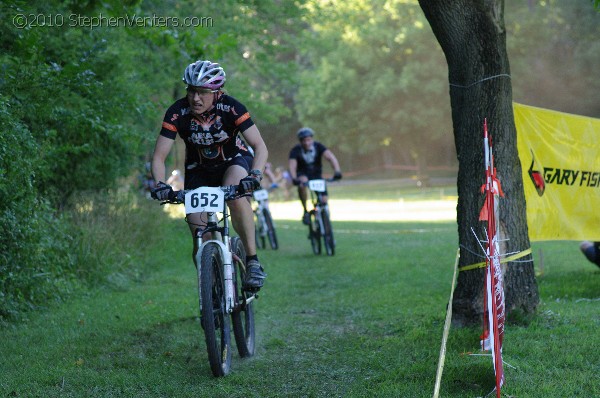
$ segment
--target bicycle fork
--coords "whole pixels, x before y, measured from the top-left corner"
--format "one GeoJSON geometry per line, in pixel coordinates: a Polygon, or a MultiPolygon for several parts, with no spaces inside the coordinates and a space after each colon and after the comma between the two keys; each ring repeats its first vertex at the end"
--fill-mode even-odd
{"type": "MultiPolygon", "coordinates": [[[[194,262],[196,266],[198,275],[198,280],[201,281],[202,259],[202,254],[205,246],[209,244],[217,244],[220,249],[220,254],[223,266],[223,274],[224,280],[226,313],[231,313],[235,306],[234,294],[233,277],[234,270],[233,269],[232,254],[230,248],[230,238],[227,236],[223,243],[222,234],[216,230],[211,231],[211,239],[202,243],[202,232],[197,230],[194,240],[194,250],[193,254],[194,262]]],[[[208,228],[216,227],[216,221],[214,213],[209,213],[208,228]]],[[[199,301],[200,311],[202,311],[201,288],[200,282],[198,288],[200,297],[199,301]]]]}
{"type": "Polygon", "coordinates": [[[325,233],[323,220],[322,217],[323,207],[322,209],[320,205],[316,205],[314,210],[316,223],[321,236],[325,233]]]}

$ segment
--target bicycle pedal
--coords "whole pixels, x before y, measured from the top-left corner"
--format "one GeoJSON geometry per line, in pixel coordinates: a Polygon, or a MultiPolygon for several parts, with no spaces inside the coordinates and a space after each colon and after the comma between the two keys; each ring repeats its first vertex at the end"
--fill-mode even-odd
{"type": "Polygon", "coordinates": [[[247,292],[252,293],[258,298],[257,292],[262,288],[258,287],[243,286],[243,290],[247,292]]]}

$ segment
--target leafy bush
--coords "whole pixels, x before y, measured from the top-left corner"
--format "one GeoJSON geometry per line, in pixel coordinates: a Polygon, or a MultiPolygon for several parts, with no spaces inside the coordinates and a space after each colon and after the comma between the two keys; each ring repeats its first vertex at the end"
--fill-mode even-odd
{"type": "Polygon", "coordinates": [[[62,292],[69,291],[73,266],[68,255],[69,238],[61,221],[55,215],[48,202],[38,195],[35,185],[36,175],[39,171],[39,164],[33,155],[37,154],[40,148],[28,129],[13,117],[5,97],[0,95],[0,123],[4,130],[2,141],[0,141],[0,223],[2,230],[0,237],[0,321],[18,316],[20,312],[60,298],[62,292]]]}

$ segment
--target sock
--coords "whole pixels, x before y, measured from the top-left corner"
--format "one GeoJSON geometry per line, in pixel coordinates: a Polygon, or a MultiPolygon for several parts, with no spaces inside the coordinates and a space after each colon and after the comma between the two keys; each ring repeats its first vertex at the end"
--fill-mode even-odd
{"type": "Polygon", "coordinates": [[[250,262],[248,261],[254,260],[258,261],[258,259],[257,255],[253,255],[251,256],[246,256],[246,263],[250,262]]]}

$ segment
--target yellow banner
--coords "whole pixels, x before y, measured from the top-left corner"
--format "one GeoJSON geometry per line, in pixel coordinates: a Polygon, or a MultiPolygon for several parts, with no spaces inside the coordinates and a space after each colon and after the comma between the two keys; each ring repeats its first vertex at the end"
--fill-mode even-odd
{"type": "Polygon", "coordinates": [[[600,241],[600,119],[586,117],[553,111],[514,103],[514,113],[517,132],[518,151],[523,171],[524,190],[527,203],[527,217],[530,240],[534,241],[551,240],[587,240],[600,241]]]}

